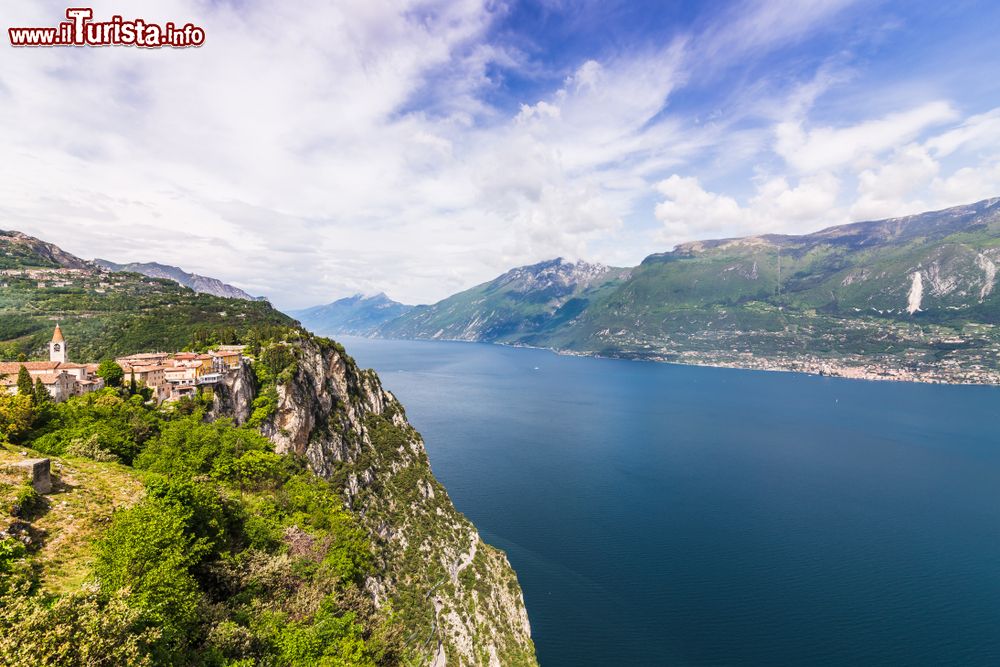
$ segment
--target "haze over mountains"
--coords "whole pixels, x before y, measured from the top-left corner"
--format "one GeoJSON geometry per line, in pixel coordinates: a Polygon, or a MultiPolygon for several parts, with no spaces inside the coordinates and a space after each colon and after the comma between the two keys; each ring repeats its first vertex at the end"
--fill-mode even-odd
{"type": "Polygon", "coordinates": [[[495,279],[428,306],[418,306],[361,334],[400,338],[462,340],[536,346],[586,354],[731,365],[753,365],[764,359],[783,369],[803,364],[814,371],[822,363],[873,364],[871,373],[891,372],[902,377],[932,369],[951,368],[962,378],[975,382],[975,367],[998,369],[1000,298],[995,286],[1000,253],[1000,198],[902,218],[847,224],[804,235],[770,235],[692,242],[646,258],[637,268],[625,269],[554,260],[512,270],[495,279]]]}
{"type": "Polygon", "coordinates": [[[290,315],[301,321],[305,326],[317,332],[325,331],[334,334],[342,334],[368,336],[375,332],[382,325],[401,316],[414,308],[389,299],[383,292],[373,296],[367,297],[360,294],[340,299],[328,304],[300,310],[289,311],[290,315]]]}

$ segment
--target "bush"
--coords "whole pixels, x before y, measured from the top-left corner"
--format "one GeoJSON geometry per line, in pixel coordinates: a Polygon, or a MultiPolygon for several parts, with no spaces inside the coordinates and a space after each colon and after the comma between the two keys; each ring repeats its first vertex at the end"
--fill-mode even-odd
{"type": "Polygon", "coordinates": [[[0,658],[6,667],[34,667],[38,665],[58,665],[68,667],[93,667],[144,666],[154,664],[151,648],[160,640],[161,632],[143,621],[141,609],[133,605],[128,591],[121,591],[104,599],[91,589],[51,601],[40,596],[28,594],[28,587],[22,585],[0,596],[0,658]]]}
{"type": "Polygon", "coordinates": [[[87,458],[100,462],[118,462],[119,458],[107,450],[102,448],[100,436],[96,433],[93,433],[88,436],[75,438],[65,448],[65,453],[70,456],[74,456],[87,458]]]}
{"type": "Polygon", "coordinates": [[[186,532],[187,520],[171,504],[148,499],[133,507],[115,514],[110,528],[97,545],[95,573],[105,595],[127,591],[130,606],[139,611],[141,622],[162,631],[154,652],[165,655],[187,652],[192,643],[192,634],[197,626],[202,595],[189,567],[201,560],[207,549],[205,539],[197,539],[186,532]]]}
{"type": "Polygon", "coordinates": [[[4,393],[0,393],[0,443],[8,441],[15,441],[30,429],[36,416],[32,397],[27,395],[11,395],[4,393]]]}

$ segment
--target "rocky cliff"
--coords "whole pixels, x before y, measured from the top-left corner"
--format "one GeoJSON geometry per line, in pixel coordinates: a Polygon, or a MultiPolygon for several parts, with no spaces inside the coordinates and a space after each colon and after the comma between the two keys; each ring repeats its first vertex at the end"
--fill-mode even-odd
{"type": "MultiPolygon", "coordinates": [[[[434,665],[536,665],[528,619],[518,581],[504,554],[483,542],[473,524],[455,509],[444,488],[433,476],[421,437],[408,423],[402,406],[381,384],[375,372],[361,370],[339,345],[325,339],[306,337],[287,346],[295,358],[276,383],[277,403],[261,428],[281,452],[293,452],[305,457],[314,472],[341,485],[346,503],[373,536],[377,549],[378,571],[365,585],[377,603],[391,605],[411,633],[407,644],[422,661],[434,665]]],[[[255,383],[245,370],[218,392],[216,415],[228,414],[243,422],[250,416],[255,383]]]]}

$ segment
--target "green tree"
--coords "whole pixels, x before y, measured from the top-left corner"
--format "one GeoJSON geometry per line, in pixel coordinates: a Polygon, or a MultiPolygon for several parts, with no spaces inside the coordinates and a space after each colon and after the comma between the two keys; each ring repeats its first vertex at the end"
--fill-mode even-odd
{"type": "Polygon", "coordinates": [[[98,376],[104,379],[106,386],[113,387],[117,387],[121,386],[124,376],[124,371],[121,366],[116,363],[113,359],[106,359],[100,363],[97,373],[98,376]]]}
{"type": "Polygon", "coordinates": [[[21,365],[19,369],[17,382],[18,394],[24,396],[33,396],[33,383],[29,372],[25,366],[21,365]]]}
{"type": "Polygon", "coordinates": [[[40,378],[36,378],[33,390],[33,399],[36,406],[41,406],[50,403],[52,399],[51,395],[40,378]]]}
{"type": "Polygon", "coordinates": [[[138,387],[135,375],[134,368],[131,372],[129,387],[130,394],[135,396],[138,392],[138,387]]]}
{"type": "Polygon", "coordinates": [[[0,443],[10,438],[14,438],[26,431],[31,427],[35,417],[35,412],[31,396],[0,394],[0,443]]]}

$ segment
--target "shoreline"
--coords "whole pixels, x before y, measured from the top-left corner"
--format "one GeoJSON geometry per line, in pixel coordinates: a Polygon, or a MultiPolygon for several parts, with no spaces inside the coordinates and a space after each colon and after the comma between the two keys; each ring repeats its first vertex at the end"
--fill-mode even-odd
{"type": "Polygon", "coordinates": [[[935,370],[917,371],[886,367],[876,370],[870,362],[866,364],[862,361],[857,365],[844,364],[843,360],[825,360],[813,359],[797,361],[779,361],[772,358],[752,356],[748,359],[759,363],[742,363],[738,361],[658,358],[654,355],[624,354],[614,355],[513,343],[441,338],[391,338],[379,336],[358,336],[354,334],[345,334],[359,338],[416,342],[446,342],[494,345],[503,347],[541,350],[562,356],[566,356],[633,361],[684,366],[697,366],[752,371],[794,373],[808,376],[879,382],[898,382],[905,383],[995,387],[1000,386],[1000,371],[982,372],[986,377],[979,381],[963,378],[941,376],[935,370]]]}

